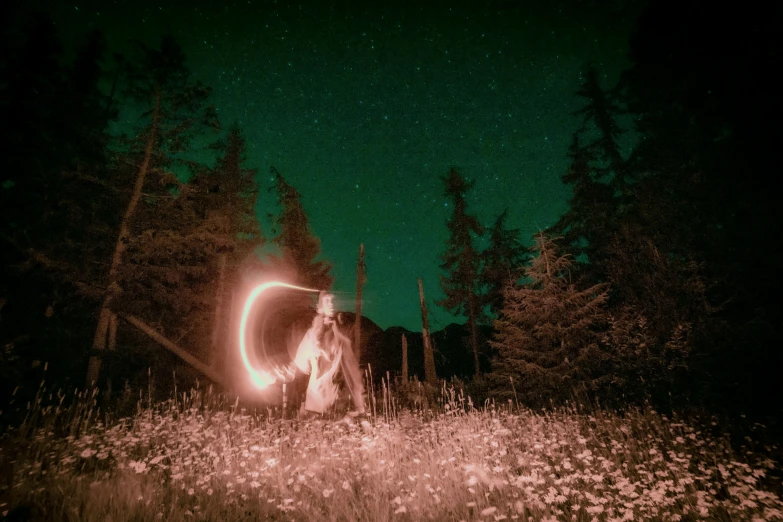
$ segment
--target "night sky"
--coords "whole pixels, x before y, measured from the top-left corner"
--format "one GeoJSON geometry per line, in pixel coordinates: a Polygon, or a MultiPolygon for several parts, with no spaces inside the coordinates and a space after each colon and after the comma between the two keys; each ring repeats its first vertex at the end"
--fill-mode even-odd
{"type": "Polygon", "coordinates": [[[300,193],[314,233],[321,239],[323,257],[332,262],[339,309],[353,311],[358,245],[365,244],[368,281],[364,288],[364,314],[383,328],[395,325],[421,330],[416,279],[422,277],[430,308],[431,327],[436,330],[458,320],[432,304],[440,297],[438,255],[445,249],[446,221],[451,212],[440,179],[452,166],[477,183],[469,196],[469,209],[487,226],[508,206],[510,227],[519,228],[526,245],[533,233],[552,224],[566,208],[569,192],[560,180],[567,163],[566,150],[580,119],[572,114],[583,105],[575,94],[586,66],[592,62],[604,76],[605,86],[612,86],[626,63],[627,42],[639,7],[621,2],[521,2],[509,1],[473,2],[471,6],[421,7],[415,2],[348,6],[327,1],[315,8],[306,4],[253,1],[214,3],[200,7],[175,7],[142,1],[63,3],[50,11],[65,39],[80,35],[95,26],[103,30],[112,49],[122,49],[134,38],[156,46],[162,33],[169,30],[184,48],[193,75],[215,89],[213,100],[226,127],[238,120],[247,139],[249,167],[258,169],[261,189],[260,216],[274,210],[275,195],[270,193],[269,167],[273,164],[300,193]]]}

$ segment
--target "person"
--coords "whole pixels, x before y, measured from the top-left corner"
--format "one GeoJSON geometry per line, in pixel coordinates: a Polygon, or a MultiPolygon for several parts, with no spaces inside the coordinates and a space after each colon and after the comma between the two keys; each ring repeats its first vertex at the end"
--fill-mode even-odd
{"type": "Polygon", "coordinates": [[[308,375],[303,410],[321,414],[337,400],[338,390],[334,378],[338,369],[342,369],[344,380],[351,396],[355,415],[365,414],[364,389],[360,368],[349,339],[341,332],[335,319],[334,296],[322,290],[319,295],[315,316],[310,327],[299,344],[293,362],[296,368],[303,374],[308,375]]]}

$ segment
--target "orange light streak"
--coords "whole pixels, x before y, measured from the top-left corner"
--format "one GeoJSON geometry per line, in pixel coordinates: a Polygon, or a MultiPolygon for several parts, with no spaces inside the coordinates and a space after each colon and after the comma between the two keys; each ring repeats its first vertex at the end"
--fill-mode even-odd
{"type": "MultiPolygon", "coordinates": [[[[248,350],[246,336],[247,325],[251,310],[254,303],[263,292],[274,287],[283,287],[310,292],[319,292],[319,290],[296,286],[281,282],[274,281],[259,285],[251,292],[246,301],[241,318],[239,335],[240,353],[243,363],[250,375],[251,380],[256,387],[263,389],[271,385],[276,381],[276,377],[272,372],[254,368],[248,357],[248,350]]],[[[283,372],[277,369],[273,372],[279,375],[283,372]]]]}

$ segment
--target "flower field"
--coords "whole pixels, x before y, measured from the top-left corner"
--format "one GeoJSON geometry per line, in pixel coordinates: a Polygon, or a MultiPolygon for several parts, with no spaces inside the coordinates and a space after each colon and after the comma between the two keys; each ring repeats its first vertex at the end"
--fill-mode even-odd
{"type": "Polygon", "coordinates": [[[781,480],[772,476],[778,464],[766,456],[776,448],[755,446],[749,437],[743,451],[732,450],[727,440],[708,434],[709,428],[701,429],[647,410],[589,415],[571,411],[540,413],[508,407],[475,409],[454,395],[438,412],[404,411],[373,417],[371,430],[342,420],[288,420],[267,412],[252,414],[233,406],[217,408],[189,395],[176,404],[140,406],[135,416],[107,423],[96,420],[97,410],[86,395],[67,408],[59,404],[34,407],[22,428],[4,435],[1,457],[4,471],[0,501],[1,518],[17,520],[141,521],[250,520],[354,520],[381,521],[440,520],[603,521],[658,520],[783,520],[783,501],[775,492],[781,480]]]}

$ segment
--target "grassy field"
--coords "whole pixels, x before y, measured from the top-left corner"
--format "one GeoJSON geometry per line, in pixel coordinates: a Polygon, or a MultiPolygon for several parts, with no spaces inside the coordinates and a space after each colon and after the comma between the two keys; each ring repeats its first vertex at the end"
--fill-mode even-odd
{"type": "Polygon", "coordinates": [[[94,394],[81,396],[69,406],[54,396],[30,406],[25,424],[4,436],[2,450],[3,481],[0,492],[0,515],[7,520],[151,521],[324,520],[400,521],[419,520],[625,521],[632,520],[783,520],[783,503],[776,493],[780,479],[771,475],[778,465],[768,457],[776,448],[757,446],[749,436],[742,451],[732,450],[727,438],[714,436],[708,422],[702,429],[648,410],[632,409],[622,413],[581,414],[575,411],[538,413],[509,406],[476,408],[452,389],[435,411],[380,409],[369,430],[334,419],[286,420],[273,412],[249,413],[232,405],[222,407],[195,391],[162,405],[140,404],[135,416],[108,422],[99,421],[94,394]]]}

